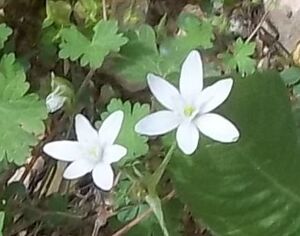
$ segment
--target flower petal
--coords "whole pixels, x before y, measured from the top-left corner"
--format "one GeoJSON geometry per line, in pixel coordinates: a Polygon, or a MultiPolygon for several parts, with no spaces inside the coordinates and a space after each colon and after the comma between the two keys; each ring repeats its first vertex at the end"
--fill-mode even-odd
{"type": "Polygon", "coordinates": [[[225,101],[229,95],[232,88],[233,83],[233,79],[223,79],[204,89],[200,95],[197,100],[197,106],[201,113],[206,113],[211,111],[217,107],[225,101]]]}
{"type": "Polygon", "coordinates": [[[84,144],[95,143],[96,140],[97,142],[98,136],[97,131],[93,128],[90,122],[86,117],[81,114],[77,114],[75,118],[75,127],[77,138],[79,142],[84,144]]]}
{"type": "Polygon", "coordinates": [[[196,149],[198,145],[199,139],[199,132],[197,128],[193,123],[189,121],[184,121],[178,128],[176,134],[176,139],[179,147],[185,154],[189,155],[193,153],[196,149]]]}
{"type": "Polygon", "coordinates": [[[66,161],[68,162],[77,160],[81,158],[81,148],[78,142],[76,141],[71,141],[64,140],[60,141],[56,141],[48,143],[43,147],[43,151],[48,155],[58,160],[62,161],[66,161]]]}
{"type": "Polygon", "coordinates": [[[163,110],[164,111],[159,111],[151,114],[145,117],[138,122],[135,126],[135,131],[138,133],[151,136],[164,134],[174,129],[179,125],[180,121],[180,119],[178,115],[171,111],[163,110]]]}
{"type": "Polygon", "coordinates": [[[103,162],[107,163],[105,164],[110,164],[118,161],[127,154],[127,149],[124,147],[120,145],[116,144],[112,145],[111,145],[105,148],[103,156],[103,162]]]}
{"type": "Polygon", "coordinates": [[[94,167],[94,164],[86,159],[79,159],[70,164],[65,170],[63,176],[67,179],[75,179],[85,175],[86,174],[92,171],[94,167]]]}
{"type": "Polygon", "coordinates": [[[200,131],[200,132],[214,140],[225,143],[236,142],[239,138],[239,132],[238,130],[230,121],[223,117],[217,114],[212,113],[208,113],[201,116],[197,119],[195,121],[200,131]]]}
{"type": "Polygon", "coordinates": [[[92,173],[92,175],[94,182],[97,186],[103,190],[107,191],[111,189],[113,185],[114,178],[114,174],[112,168],[109,164],[99,163],[94,169],[92,173]]]}
{"type": "Polygon", "coordinates": [[[99,137],[101,145],[110,145],[114,143],[119,134],[122,124],[124,116],[124,115],[123,111],[119,110],[118,110],[109,115],[103,122],[98,132],[99,137]]]}
{"type": "Polygon", "coordinates": [[[179,86],[181,95],[186,99],[188,103],[194,102],[193,101],[202,90],[203,86],[203,74],[202,61],[199,53],[195,50],[194,50],[189,53],[189,54],[183,63],[181,70],[180,81],[179,86]]]}
{"type": "Polygon", "coordinates": [[[46,98],[46,102],[47,110],[49,113],[53,113],[60,109],[64,104],[66,100],[66,97],[61,96],[56,94],[52,92],[46,98]]]}
{"type": "Polygon", "coordinates": [[[148,74],[147,77],[148,84],[150,89],[152,93],[161,104],[165,107],[172,110],[177,110],[181,108],[182,105],[183,107],[183,102],[181,96],[178,91],[173,85],[164,79],[160,77],[153,74],[148,74]]]}

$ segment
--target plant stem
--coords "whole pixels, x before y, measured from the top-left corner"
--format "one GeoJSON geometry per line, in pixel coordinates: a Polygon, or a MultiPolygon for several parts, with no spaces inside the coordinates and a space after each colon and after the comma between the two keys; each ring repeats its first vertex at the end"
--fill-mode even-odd
{"type": "Polygon", "coordinates": [[[103,19],[104,20],[106,21],[107,19],[106,2],[106,0],[102,0],[102,5],[103,19]]]}
{"type": "Polygon", "coordinates": [[[81,95],[81,94],[86,86],[89,82],[93,76],[95,72],[95,70],[94,69],[90,69],[88,73],[85,77],[83,81],[76,94],[76,100],[78,100],[78,99],[81,95]]]}
{"type": "MultiPolygon", "coordinates": [[[[93,76],[95,72],[95,70],[94,69],[90,69],[88,73],[85,77],[76,94],[75,99],[76,104],[81,95],[83,91],[93,76]]],[[[75,115],[77,111],[73,111],[71,116],[70,123],[69,127],[67,131],[66,138],[68,139],[70,136],[74,121],[74,115],[75,115]]]]}
{"type": "MultiPolygon", "coordinates": [[[[126,231],[127,232],[133,227],[139,223],[143,220],[150,216],[150,215],[152,212],[152,208],[149,208],[144,212],[131,221],[122,228],[112,235],[113,236],[120,236],[125,235],[126,231]]],[[[163,201],[168,201],[172,199],[175,195],[175,191],[173,189],[168,195],[163,198],[163,201]]]]}
{"type": "Polygon", "coordinates": [[[150,179],[148,187],[149,192],[154,191],[160,180],[165,171],[166,168],[168,164],[171,159],[171,158],[176,146],[176,141],[174,141],[167,153],[165,157],[160,165],[153,174],[150,179]]]}

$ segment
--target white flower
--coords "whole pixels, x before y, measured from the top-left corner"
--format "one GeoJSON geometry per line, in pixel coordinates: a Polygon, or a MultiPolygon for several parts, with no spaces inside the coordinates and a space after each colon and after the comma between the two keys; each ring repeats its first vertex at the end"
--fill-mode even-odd
{"type": "Polygon", "coordinates": [[[239,132],[235,126],[227,119],[217,114],[210,112],[226,100],[230,93],[233,83],[233,79],[226,79],[218,81],[207,88],[203,89],[203,73],[201,57],[197,51],[191,51],[185,60],[182,66],[179,84],[179,91],[171,84],[165,80],[155,75],[150,74],[146,77],[151,91],[156,98],[167,110],[158,111],[145,117],[136,124],[135,131],[141,134],[152,136],[164,134],[172,130],[177,129],[176,134],[176,138],[179,148],[186,154],[191,154],[196,150],[199,139],[199,131],[203,134],[217,141],[225,143],[234,142],[238,140],[239,136],[239,132]]]}
{"type": "Polygon", "coordinates": [[[64,140],[51,142],[45,145],[43,149],[46,154],[58,160],[72,162],[66,169],[63,176],[68,179],[74,179],[82,176],[92,171],[93,182],[100,188],[104,190],[109,190],[113,187],[114,175],[111,164],[120,160],[127,153],[127,149],[120,145],[114,143],[120,131],[124,115],[122,111],[116,111],[104,120],[102,125],[98,131],[92,127],[89,121],[81,114],[76,115],[75,120],[75,129],[78,141],[74,141],[64,140]]]}
{"type": "Polygon", "coordinates": [[[58,87],[46,97],[46,103],[47,109],[49,113],[53,113],[60,109],[64,104],[67,98],[61,95],[59,89],[59,87],[58,87]]]}

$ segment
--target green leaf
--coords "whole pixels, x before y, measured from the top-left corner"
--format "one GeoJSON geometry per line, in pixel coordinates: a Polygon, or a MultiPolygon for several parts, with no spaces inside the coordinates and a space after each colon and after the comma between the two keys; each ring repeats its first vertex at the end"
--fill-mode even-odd
{"type": "Polygon", "coordinates": [[[47,16],[43,23],[43,27],[47,27],[53,24],[54,23],[58,25],[62,25],[65,26],[70,25],[70,18],[72,11],[71,5],[67,2],[63,1],[59,1],[47,0],[46,5],[46,14],[47,16]]]}
{"type": "Polygon", "coordinates": [[[12,33],[13,32],[11,28],[9,28],[6,24],[2,23],[0,25],[0,48],[1,50],[4,46],[4,44],[5,42],[12,33]]]}
{"type": "Polygon", "coordinates": [[[300,95],[300,84],[298,84],[294,86],[293,89],[295,95],[299,97],[300,95]]]}
{"type": "Polygon", "coordinates": [[[179,197],[191,210],[194,217],[198,218],[216,235],[229,236],[242,236],[246,235],[267,236],[298,235],[300,230],[300,189],[298,184],[300,163],[295,124],[292,115],[286,89],[278,73],[271,72],[257,73],[243,80],[235,80],[232,93],[218,113],[223,114],[235,123],[241,134],[240,140],[234,144],[223,144],[202,138],[198,151],[192,156],[184,156],[178,151],[171,160],[169,169],[179,197]]]}
{"type": "Polygon", "coordinates": [[[6,203],[12,200],[12,199],[16,200],[15,199],[21,200],[25,199],[28,195],[26,188],[23,183],[19,182],[12,182],[12,183],[7,186],[6,186],[5,190],[0,193],[0,199],[3,200],[0,204],[4,202],[6,203]]]}
{"type": "Polygon", "coordinates": [[[75,26],[71,26],[70,28],[66,28],[61,31],[61,37],[62,41],[59,46],[60,48],[59,57],[63,59],[69,58],[70,60],[75,61],[80,58],[80,62],[81,66],[91,65],[89,66],[94,69],[101,67],[105,57],[111,52],[118,52],[121,46],[127,43],[127,38],[123,37],[122,34],[117,34],[118,28],[117,22],[113,20],[109,21],[105,21],[101,20],[93,27],[94,34],[91,41],[79,31],[75,26]]]}
{"type": "Polygon", "coordinates": [[[160,52],[162,56],[161,65],[160,64],[161,71],[163,71],[165,75],[178,72],[180,71],[180,66],[190,51],[197,48],[208,49],[213,46],[212,42],[215,37],[213,31],[213,26],[209,21],[205,20],[200,21],[196,16],[191,14],[184,13],[179,16],[178,24],[179,30],[179,35],[174,38],[167,38],[160,46],[160,52]]]}
{"type": "Polygon", "coordinates": [[[117,217],[120,222],[126,222],[131,220],[135,218],[138,213],[139,209],[139,207],[137,206],[132,206],[128,207],[118,213],[117,217]]]}
{"type": "Polygon", "coordinates": [[[134,127],[136,123],[150,112],[150,108],[148,104],[140,105],[138,102],[133,105],[128,101],[124,103],[119,99],[112,99],[110,103],[107,107],[107,112],[102,113],[101,116],[102,119],[106,118],[109,114],[115,111],[120,110],[124,111],[124,118],[122,126],[121,131],[116,142],[117,143],[122,145],[127,148],[127,155],[121,159],[120,164],[121,165],[127,162],[135,160],[136,158],[146,154],[148,151],[148,147],[147,142],[148,138],[144,136],[141,136],[134,131],[134,127]]]}
{"type": "Polygon", "coordinates": [[[183,14],[178,24],[181,30],[181,34],[175,38],[166,38],[161,44],[158,51],[155,33],[152,27],[148,25],[142,25],[134,31],[129,31],[127,35],[129,42],[121,49],[120,53],[122,57],[116,62],[114,69],[118,75],[125,78],[126,80],[134,82],[141,82],[146,85],[146,77],[148,73],[154,73],[166,77],[179,72],[182,62],[191,50],[197,48],[210,48],[212,45],[212,40],[214,39],[213,28],[211,24],[207,21],[202,22],[197,18],[191,15],[183,14]]]}
{"type": "Polygon", "coordinates": [[[44,130],[44,125],[42,120],[47,117],[47,111],[44,103],[38,99],[37,95],[33,94],[25,95],[29,88],[29,84],[25,80],[25,74],[23,68],[15,62],[15,58],[13,54],[3,56],[0,62],[0,128],[1,132],[0,141],[0,161],[6,158],[9,162],[13,162],[19,165],[23,164],[28,156],[30,155],[31,147],[38,143],[37,136],[43,134],[44,130]]]}
{"type": "MultiPolygon", "coordinates": [[[[127,234],[129,236],[142,236],[140,235],[147,236],[162,236],[163,234],[160,227],[158,222],[154,214],[151,214],[151,215],[143,220],[138,224],[134,227],[129,230],[127,234]]],[[[140,211],[139,214],[141,214],[149,208],[146,204],[145,204],[138,206],[140,207],[140,211]]]]}
{"type": "Polygon", "coordinates": [[[160,59],[156,44],[156,39],[154,30],[150,26],[146,25],[142,25],[134,31],[130,31],[126,36],[128,37],[129,41],[125,46],[123,46],[120,52],[122,56],[117,62],[115,66],[115,70],[120,76],[125,78],[131,81],[141,81],[145,82],[146,75],[150,72],[155,73],[160,73],[159,64],[158,64],[160,59]]]}
{"type": "Polygon", "coordinates": [[[50,26],[52,27],[44,28],[41,33],[40,38],[40,39],[37,46],[38,48],[39,54],[39,58],[41,61],[41,63],[43,63],[47,65],[55,64],[57,60],[57,53],[58,51],[56,39],[57,39],[59,33],[57,28],[54,26],[50,26]]]}
{"type": "Polygon", "coordinates": [[[168,236],[169,234],[166,226],[162,209],[161,202],[160,198],[155,194],[153,193],[151,193],[145,197],[145,199],[148,204],[153,211],[158,221],[163,232],[164,236],[168,236]]]}
{"type": "MultiPolygon", "coordinates": [[[[178,236],[183,235],[179,232],[181,232],[183,227],[182,224],[182,214],[184,206],[182,204],[178,199],[174,199],[162,204],[166,226],[168,230],[170,235],[174,236],[178,236]]],[[[137,225],[128,232],[128,236],[141,236],[139,235],[148,236],[163,236],[162,230],[153,212],[151,215],[143,220],[137,225]]],[[[144,205],[140,205],[139,215],[149,208],[144,205]]]]}
{"type": "Polygon", "coordinates": [[[282,79],[286,85],[292,85],[300,81],[300,68],[298,67],[292,66],[292,67],[285,69],[280,73],[280,75],[282,79]]]}
{"type": "Polygon", "coordinates": [[[181,47],[186,47],[190,50],[196,47],[200,47],[204,49],[212,48],[213,44],[212,41],[213,41],[215,37],[213,31],[213,27],[211,23],[207,20],[203,19],[204,20],[200,20],[196,15],[184,13],[179,16],[179,22],[178,24],[181,31],[177,39],[178,40],[177,44],[181,47]]]}
{"type": "Polygon", "coordinates": [[[253,42],[249,43],[245,42],[240,38],[239,37],[233,45],[233,49],[232,53],[227,53],[223,54],[223,60],[225,65],[229,68],[233,70],[239,69],[237,70],[242,74],[250,74],[254,73],[256,66],[256,61],[250,57],[255,53],[255,43],[253,42]]]}
{"type": "Polygon", "coordinates": [[[179,232],[181,232],[183,228],[182,222],[182,217],[184,206],[178,199],[173,199],[168,202],[164,204],[163,205],[163,211],[166,224],[168,230],[171,236],[179,236],[183,234],[179,232]]]}
{"type": "Polygon", "coordinates": [[[0,212],[0,236],[4,235],[2,233],[4,225],[5,212],[1,211],[0,212]]]}
{"type": "Polygon", "coordinates": [[[51,214],[45,215],[43,221],[45,221],[48,227],[52,227],[54,228],[62,225],[66,222],[66,218],[64,214],[65,213],[67,212],[68,204],[68,197],[57,194],[55,194],[46,199],[44,203],[45,205],[45,210],[46,208],[48,212],[51,212],[51,214]]]}

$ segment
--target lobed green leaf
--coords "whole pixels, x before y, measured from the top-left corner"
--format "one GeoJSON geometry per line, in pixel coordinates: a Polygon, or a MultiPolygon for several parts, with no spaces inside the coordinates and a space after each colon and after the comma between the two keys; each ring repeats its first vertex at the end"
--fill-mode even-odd
{"type": "Polygon", "coordinates": [[[121,46],[127,43],[127,38],[117,33],[118,29],[117,22],[113,20],[107,21],[101,20],[93,27],[94,34],[91,40],[89,39],[78,30],[76,26],[71,26],[70,28],[66,28],[61,31],[61,38],[62,40],[59,46],[60,48],[59,57],[63,59],[69,58],[71,61],[75,61],[79,58],[81,66],[89,66],[94,69],[100,68],[106,56],[111,52],[118,52],[121,46]]]}
{"type": "Polygon", "coordinates": [[[37,144],[37,137],[44,132],[44,126],[43,121],[47,116],[46,108],[44,103],[38,99],[37,95],[33,94],[26,94],[29,88],[29,84],[24,80],[26,79],[24,70],[19,64],[15,62],[15,58],[13,54],[3,56],[0,62],[0,127],[1,131],[0,142],[0,162],[5,158],[10,162],[13,162],[20,165],[24,163],[26,159],[30,154],[31,147],[37,144]]]}
{"type": "Polygon", "coordinates": [[[147,137],[139,135],[134,131],[134,127],[136,123],[150,112],[150,108],[148,104],[140,105],[138,102],[133,105],[128,101],[123,103],[120,99],[112,99],[110,103],[107,107],[107,112],[102,113],[101,116],[102,119],[106,118],[109,114],[115,111],[120,110],[124,111],[124,120],[122,126],[121,131],[117,140],[116,143],[123,145],[127,148],[127,155],[120,160],[121,165],[127,162],[132,161],[141,156],[146,154],[149,148],[147,143],[148,139],[147,137]]]}
{"type": "Polygon", "coordinates": [[[11,28],[9,28],[6,24],[2,23],[0,25],[0,48],[1,50],[4,46],[4,44],[5,42],[12,33],[13,32],[11,28]]]}

